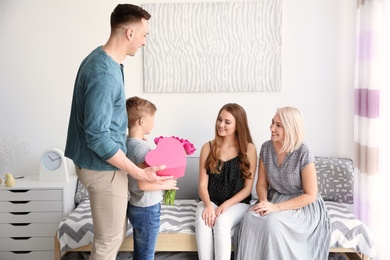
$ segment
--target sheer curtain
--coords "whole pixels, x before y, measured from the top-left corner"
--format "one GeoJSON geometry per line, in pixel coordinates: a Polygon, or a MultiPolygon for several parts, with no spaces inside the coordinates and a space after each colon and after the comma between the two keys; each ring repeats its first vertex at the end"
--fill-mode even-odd
{"type": "Polygon", "coordinates": [[[390,60],[389,49],[390,43],[389,39],[390,23],[389,0],[359,0],[357,12],[357,39],[355,77],[355,94],[354,129],[356,182],[355,195],[356,201],[354,210],[357,216],[371,228],[377,253],[376,259],[390,259],[390,244],[388,236],[390,236],[390,219],[387,215],[390,195],[390,161],[389,143],[390,128],[386,125],[390,124],[389,113],[390,97],[388,93],[390,88],[390,68],[390,60]]]}

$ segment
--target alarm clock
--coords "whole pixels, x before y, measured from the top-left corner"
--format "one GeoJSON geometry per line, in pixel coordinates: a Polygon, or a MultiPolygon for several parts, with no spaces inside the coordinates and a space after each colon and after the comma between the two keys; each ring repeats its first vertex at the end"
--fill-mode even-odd
{"type": "Polygon", "coordinates": [[[41,157],[40,161],[40,165],[39,180],[42,181],[69,181],[69,173],[67,160],[64,154],[63,150],[57,147],[50,147],[44,151],[41,157]]]}

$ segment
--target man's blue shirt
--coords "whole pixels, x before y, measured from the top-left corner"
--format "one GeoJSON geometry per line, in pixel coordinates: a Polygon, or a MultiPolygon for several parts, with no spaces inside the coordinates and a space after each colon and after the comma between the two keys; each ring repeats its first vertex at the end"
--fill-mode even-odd
{"type": "Polygon", "coordinates": [[[66,145],[65,152],[65,156],[69,157],[78,166],[92,170],[114,170],[118,169],[105,161],[110,158],[121,148],[125,154],[126,152],[127,119],[125,89],[124,91],[123,65],[116,62],[99,46],[87,56],[81,64],[75,82],[66,145]]]}

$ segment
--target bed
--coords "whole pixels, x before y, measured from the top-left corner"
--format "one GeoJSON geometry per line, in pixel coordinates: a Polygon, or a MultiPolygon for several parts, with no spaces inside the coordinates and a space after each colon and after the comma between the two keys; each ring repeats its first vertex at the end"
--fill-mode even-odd
{"type": "MultiPolygon", "coordinates": [[[[345,158],[323,157],[316,157],[316,167],[320,192],[324,198],[331,220],[332,232],[330,244],[330,252],[345,253],[352,253],[364,260],[373,259],[376,255],[371,233],[367,226],[354,215],[347,205],[353,203],[353,163],[351,159],[345,158]]],[[[190,156],[187,160],[186,176],[178,180],[179,190],[174,205],[166,205],[162,204],[161,215],[160,234],[157,242],[156,251],[161,252],[197,252],[194,226],[196,205],[198,201],[197,196],[197,190],[198,158],[190,156]]],[[[90,251],[93,238],[93,228],[88,193],[84,187],[78,182],[75,196],[76,208],[60,223],[59,228],[54,238],[55,250],[55,259],[59,260],[64,253],[75,251],[90,251]]],[[[119,251],[133,251],[132,228],[129,223],[126,237],[119,251]]]]}

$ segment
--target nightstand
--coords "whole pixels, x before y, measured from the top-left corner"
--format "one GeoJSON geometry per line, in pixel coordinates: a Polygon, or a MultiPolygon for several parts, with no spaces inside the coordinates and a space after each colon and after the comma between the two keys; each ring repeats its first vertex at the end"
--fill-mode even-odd
{"type": "Polygon", "coordinates": [[[17,179],[14,187],[6,187],[4,184],[0,185],[0,260],[22,260],[26,259],[33,260],[39,260],[54,259],[54,246],[53,237],[57,230],[62,219],[70,213],[75,207],[74,198],[76,187],[77,176],[71,174],[69,182],[39,182],[39,175],[27,175],[22,179],[17,179]]]}

